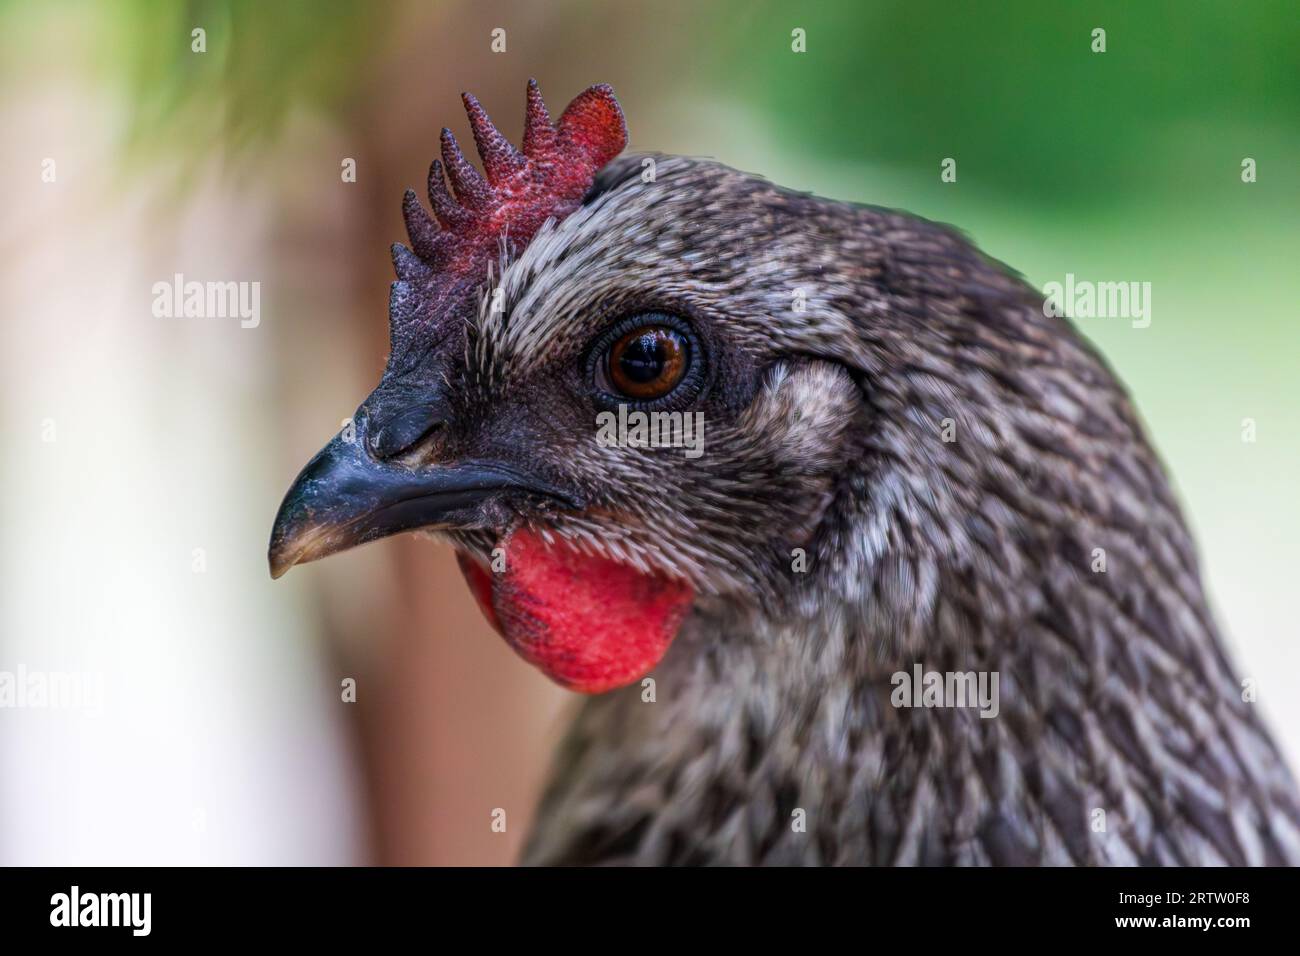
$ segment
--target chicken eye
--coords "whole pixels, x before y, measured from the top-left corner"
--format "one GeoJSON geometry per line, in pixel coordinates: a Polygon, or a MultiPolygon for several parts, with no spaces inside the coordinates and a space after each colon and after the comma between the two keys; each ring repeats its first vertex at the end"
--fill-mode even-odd
{"type": "Polygon", "coordinates": [[[689,320],[671,311],[646,310],[629,313],[607,326],[586,350],[585,371],[595,390],[593,397],[597,405],[609,410],[624,404],[642,409],[682,408],[699,398],[708,381],[708,353],[704,342],[689,320]]]}
{"type": "Polygon", "coordinates": [[[690,348],[686,339],[678,330],[662,325],[644,325],[631,330],[615,341],[608,351],[607,366],[608,379],[616,391],[629,398],[640,400],[651,400],[664,397],[678,385],[685,375],[690,361],[690,348]]]}

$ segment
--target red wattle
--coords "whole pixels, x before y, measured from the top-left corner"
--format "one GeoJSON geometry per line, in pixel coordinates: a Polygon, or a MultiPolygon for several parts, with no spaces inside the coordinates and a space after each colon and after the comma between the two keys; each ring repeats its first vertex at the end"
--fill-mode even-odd
{"type": "Polygon", "coordinates": [[[693,590],[688,583],[662,575],[647,574],[606,558],[586,555],[558,539],[549,544],[532,532],[520,528],[505,540],[506,571],[492,574],[470,559],[460,558],[461,568],[489,620],[515,650],[562,686],[585,693],[599,693],[634,682],[653,669],[667,651],[693,601],[693,590]]]}

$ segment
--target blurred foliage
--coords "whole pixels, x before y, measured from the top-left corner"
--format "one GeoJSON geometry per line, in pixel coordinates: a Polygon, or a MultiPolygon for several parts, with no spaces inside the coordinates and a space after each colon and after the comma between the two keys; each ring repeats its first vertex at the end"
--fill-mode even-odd
{"type": "MultiPolygon", "coordinates": [[[[960,157],[960,172],[983,187],[1045,204],[1122,200],[1136,192],[1171,197],[1233,188],[1233,176],[1219,174],[1250,154],[1265,169],[1291,163],[1300,147],[1300,21],[1295,0],[1142,0],[1043,3],[1039,0],[729,0],[617,6],[545,0],[488,3],[500,21],[537,34],[544,20],[578,23],[612,15],[653,48],[627,52],[648,62],[691,63],[693,70],[670,69],[653,80],[692,96],[708,90],[764,119],[792,154],[930,173],[942,156],[960,157]],[[808,53],[792,55],[790,30],[806,29],[808,53]],[[1091,52],[1091,30],[1106,29],[1106,53],[1091,52]]],[[[132,108],[131,144],[167,143],[199,156],[220,145],[234,151],[267,142],[293,105],[344,106],[365,91],[367,79],[418,15],[446,2],[370,3],[353,0],[191,0],[187,3],[129,0],[94,3],[65,0],[59,5],[96,24],[101,69],[125,85],[132,108]],[[192,55],[190,33],[196,25],[207,30],[207,54],[192,55]]],[[[430,55],[457,55],[436,31],[427,39],[430,55]]],[[[18,4],[2,3],[6,15],[23,11],[18,4]]],[[[569,57],[580,51],[556,48],[550,55],[569,57]]]]}
{"type": "Polygon", "coordinates": [[[1293,166],[1300,141],[1300,17],[1295,0],[1201,0],[1091,0],[1085,3],[946,0],[830,0],[792,4],[786,0],[708,7],[717,23],[705,33],[725,48],[700,59],[728,75],[742,74],[759,108],[782,121],[787,138],[806,143],[808,150],[849,160],[937,170],[937,157],[954,156],[985,185],[1042,201],[1061,202],[1104,196],[1117,200],[1133,190],[1179,192],[1191,187],[1234,188],[1232,174],[1198,180],[1205,151],[1221,151],[1229,173],[1245,155],[1255,156],[1263,167],[1293,166]],[[796,26],[807,30],[807,54],[792,56],[790,31],[796,26]],[[1091,52],[1091,33],[1096,26],[1106,29],[1106,53],[1091,52]]]}
{"type": "Polygon", "coordinates": [[[189,130],[203,142],[216,132],[233,150],[254,144],[274,134],[290,107],[299,103],[338,103],[356,87],[356,67],[365,61],[387,20],[380,5],[333,0],[266,3],[255,0],[193,0],[185,5],[126,0],[110,23],[119,34],[113,47],[126,54],[123,65],[137,112],[133,132],[146,140],[166,127],[169,134],[189,130]],[[198,57],[191,51],[191,31],[195,26],[206,29],[207,54],[198,57]]]}
{"type": "Polygon", "coordinates": [[[84,41],[71,46],[105,82],[122,85],[132,112],[127,127],[127,149],[166,145],[173,156],[201,159],[216,149],[237,152],[269,141],[293,106],[336,107],[354,97],[393,17],[383,4],[335,0],[192,0],[183,3],[158,0],[66,0],[37,4],[8,1],[0,4],[0,32],[5,33],[7,56],[15,60],[25,55],[22,38],[25,32],[52,29],[84,41]],[[206,49],[200,56],[192,48],[194,28],[204,29],[206,49]]]}

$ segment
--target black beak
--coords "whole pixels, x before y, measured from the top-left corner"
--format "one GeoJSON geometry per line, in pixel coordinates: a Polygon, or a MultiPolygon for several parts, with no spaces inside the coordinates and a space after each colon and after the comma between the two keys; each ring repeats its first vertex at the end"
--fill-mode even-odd
{"type": "Polygon", "coordinates": [[[572,504],[566,497],[539,482],[528,480],[502,464],[467,462],[416,470],[373,457],[360,437],[347,441],[337,436],[308,463],[285,496],[275,519],[268,552],[271,575],[277,579],[295,564],[308,562],[370,541],[417,528],[436,526],[470,526],[476,521],[478,505],[503,492],[526,492],[572,504]]]}

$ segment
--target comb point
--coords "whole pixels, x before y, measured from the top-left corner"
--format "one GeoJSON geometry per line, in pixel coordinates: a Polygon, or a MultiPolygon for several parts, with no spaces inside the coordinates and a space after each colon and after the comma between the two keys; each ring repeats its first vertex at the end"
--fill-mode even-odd
{"type": "Polygon", "coordinates": [[[552,124],[550,115],[535,79],[530,79],[527,86],[525,124],[522,146],[522,150],[525,156],[531,159],[544,158],[554,147],[556,132],[552,124]]]}
{"type": "Polygon", "coordinates": [[[439,226],[429,215],[421,204],[415,191],[408,188],[404,193],[402,209],[407,232],[413,248],[417,255],[426,260],[434,259],[436,237],[439,233],[439,226]]]}
{"type": "Polygon", "coordinates": [[[435,158],[431,163],[427,179],[427,191],[431,209],[434,215],[445,230],[454,231],[467,226],[473,221],[471,215],[457,203],[449,191],[443,173],[443,164],[435,158]]]}
{"type": "Polygon", "coordinates": [[[492,193],[486,180],[465,158],[454,135],[449,129],[443,128],[441,135],[441,149],[443,164],[452,189],[457,199],[463,206],[476,211],[486,211],[492,204],[492,193]]]}
{"type": "Polygon", "coordinates": [[[525,169],[526,159],[493,124],[485,110],[473,95],[467,92],[461,95],[475,142],[488,182],[494,186],[500,185],[525,169]]]}
{"type": "Polygon", "coordinates": [[[406,281],[420,280],[428,277],[432,271],[429,264],[401,243],[393,243],[390,250],[396,276],[401,280],[406,281]]]}
{"type": "Polygon", "coordinates": [[[561,116],[558,126],[561,136],[569,143],[581,150],[595,169],[599,169],[620,153],[627,145],[627,132],[624,116],[611,87],[606,84],[598,84],[587,89],[572,101],[561,116]]]}

